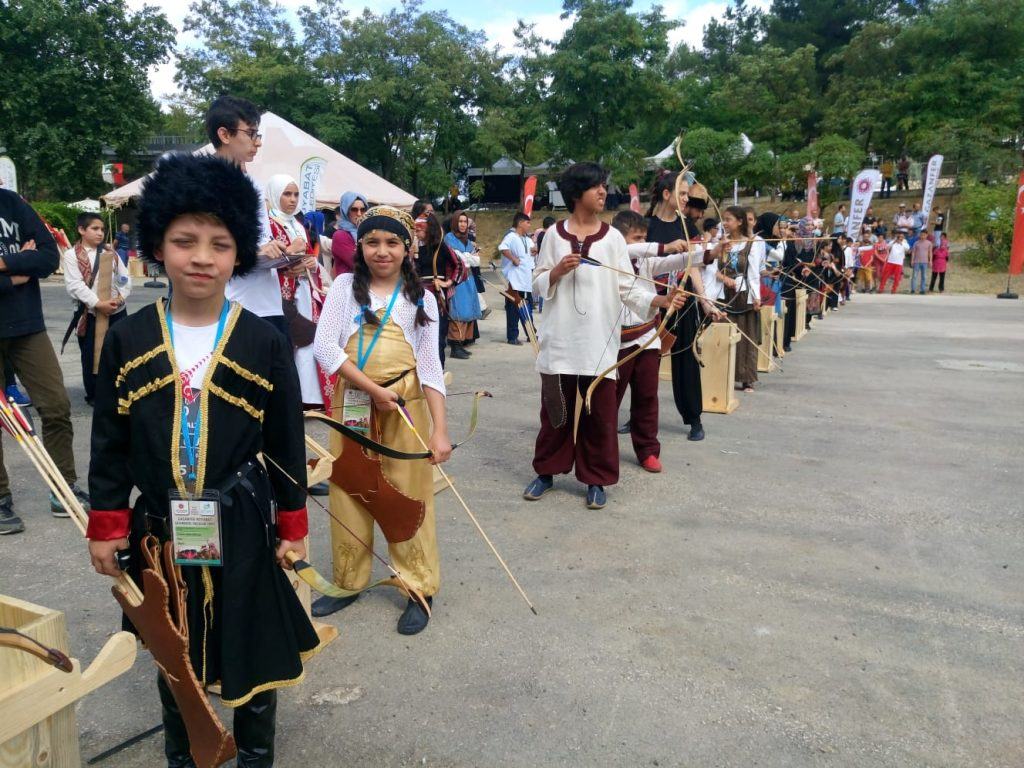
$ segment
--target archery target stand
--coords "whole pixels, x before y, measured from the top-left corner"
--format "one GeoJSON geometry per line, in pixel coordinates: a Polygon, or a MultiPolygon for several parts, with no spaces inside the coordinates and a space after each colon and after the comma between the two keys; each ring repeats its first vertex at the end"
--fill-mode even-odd
{"type": "Polygon", "coordinates": [[[757,358],[757,372],[770,372],[772,368],[772,362],[773,340],[775,336],[776,317],[773,306],[763,306],[759,309],[760,321],[760,335],[757,358]]]}
{"type": "Polygon", "coordinates": [[[796,311],[797,315],[794,334],[792,341],[800,341],[807,333],[806,323],[807,303],[808,294],[806,289],[799,288],[795,290],[796,302],[796,311]]]}
{"type": "Polygon", "coordinates": [[[707,327],[698,338],[698,342],[701,346],[701,355],[705,366],[700,370],[703,406],[705,412],[728,414],[734,411],[740,403],[735,393],[736,348],[740,339],[739,330],[730,322],[716,322],[707,327]]]}
{"type": "Polygon", "coordinates": [[[781,304],[782,314],[775,315],[774,330],[774,348],[773,353],[777,355],[780,359],[785,356],[784,345],[785,323],[785,316],[788,310],[786,302],[784,300],[781,304]]]}
{"type": "MultiPolygon", "coordinates": [[[[79,699],[130,669],[135,661],[137,650],[136,637],[130,633],[122,631],[111,636],[89,666],[85,670],[77,659],[72,659],[73,670],[66,673],[21,650],[0,646],[0,768],[81,768],[75,705],[79,699]]],[[[70,644],[63,613],[0,594],[0,626],[13,628],[47,646],[69,654],[70,644]]]]}

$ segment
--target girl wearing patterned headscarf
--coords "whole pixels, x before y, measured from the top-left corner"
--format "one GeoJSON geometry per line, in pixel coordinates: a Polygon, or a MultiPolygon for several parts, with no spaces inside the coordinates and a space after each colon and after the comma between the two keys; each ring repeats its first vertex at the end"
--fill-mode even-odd
{"type": "MultiPolygon", "coordinates": [[[[358,444],[338,433],[332,436],[332,453],[342,455],[332,476],[330,501],[333,519],[331,530],[335,582],[343,589],[357,591],[369,585],[374,524],[376,520],[388,541],[392,563],[405,583],[419,591],[429,605],[439,586],[439,560],[436,538],[432,465],[446,461],[452,451],[447,429],[443,372],[439,359],[438,302],[423,286],[408,255],[415,242],[413,219],[403,211],[384,206],[371,207],[359,225],[353,273],[339,276],[330,291],[315,341],[316,358],[325,371],[341,375],[334,399],[334,417],[345,425],[386,446],[410,454],[423,450],[399,409],[404,408],[416,430],[429,431],[430,458],[399,458],[373,454],[372,461],[358,444]]],[[[421,604],[411,597],[398,623],[399,633],[413,635],[425,629],[429,616],[421,604]]],[[[358,594],[345,597],[322,597],[313,604],[314,616],[330,615],[355,601],[358,594]]]]}
{"type": "Polygon", "coordinates": [[[318,245],[295,216],[298,207],[299,195],[298,186],[294,179],[286,174],[278,174],[271,177],[265,189],[272,237],[280,242],[288,254],[295,256],[306,255],[292,266],[278,269],[277,274],[281,290],[283,312],[288,328],[288,335],[294,351],[294,359],[300,382],[303,402],[307,408],[329,409],[334,387],[334,379],[316,364],[311,346],[330,282],[326,272],[315,257],[318,245]]]}

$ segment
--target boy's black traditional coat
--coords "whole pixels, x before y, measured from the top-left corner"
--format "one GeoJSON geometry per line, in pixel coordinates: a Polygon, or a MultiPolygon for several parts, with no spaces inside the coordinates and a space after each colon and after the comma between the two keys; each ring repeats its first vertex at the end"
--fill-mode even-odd
{"type": "MultiPolygon", "coordinates": [[[[299,385],[286,339],[261,319],[233,304],[222,337],[214,352],[201,393],[201,453],[198,461],[196,490],[221,490],[224,567],[182,567],[187,586],[191,661],[201,683],[221,682],[224,703],[236,707],[260,691],[297,683],[303,678],[302,661],[317,650],[318,638],[274,555],[276,539],[301,540],[307,533],[305,491],[270,465],[268,474],[255,460],[263,451],[300,482],[305,478],[305,454],[299,385]]],[[[137,542],[147,530],[166,540],[169,490],[183,490],[179,456],[182,397],[162,301],[140,310],[110,330],[101,357],[94,414],[89,482],[92,507],[89,538],[108,540],[128,534],[138,564],[137,542]],[[141,491],[133,510],[128,503],[133,487],[141,491]]]]}

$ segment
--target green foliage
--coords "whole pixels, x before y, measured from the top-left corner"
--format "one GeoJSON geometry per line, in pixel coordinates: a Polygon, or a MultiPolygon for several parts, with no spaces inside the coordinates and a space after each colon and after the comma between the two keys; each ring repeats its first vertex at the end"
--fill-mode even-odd
{"type": "Polygon", "coordinates": [[[0,99],[0,144],[5,145],[18,167],[25,194],[32,197],[48,193],[71,199],[105,189],[101,175],[102,147],[111,145],[120,156],[126,156],[142,143],[157,119],[157,108],[149,95],[147,68],[165,60],[175,31],[162,14],[150,7],[132,13],[125,0],[25,0],[0,3],[0,69],[3,73],[3,95],[0,99]]]}
{"type": "Polygon", "coordinates": [[[77,217],[81,211],[63,202],[36,201],[32,203],[33,209],[52,226],[57,229],[63,229],[70,242],[74,242],[77,238],[76,221],[77,217]]]}
{"type": "Polygon", "coordinates": [[[731,193],[734,179],[738,177],[744,161],[742,142],[738,133],[732,133],[705,128],[698,128],[684,134],[680,151],[685,161],[692,166],[692,170],[698,181],[702,183],[713,197],[719,199],[731,193]]]}
{"type": "Polygon", "coordinates": [[[576,0],[565,5],[566,12],[575,11],[575,22],[544,60],[551,78],[548,108],[562,154],[575,160],[601,159],[618,145],[628,146],[630,133],[638,122],[637,117],[654,115],[651,105],[666,102],[671,96],[660,68],[668,53],[667,34],[677,24],[666,20],[659,5],[644,13],[632,13],[632,0],[576,0]]]}
{"type": "Polygon", "coordinates": [[[972,179],[963,185],[957,210],[959,231],[974,240],[974,245],[965,255],[965,259],[969,264],[994,270],[1007,269],[1013,236],[1014,210],[1017,190],[1013,185],[1001,184],[984,184],[972,179]]]}

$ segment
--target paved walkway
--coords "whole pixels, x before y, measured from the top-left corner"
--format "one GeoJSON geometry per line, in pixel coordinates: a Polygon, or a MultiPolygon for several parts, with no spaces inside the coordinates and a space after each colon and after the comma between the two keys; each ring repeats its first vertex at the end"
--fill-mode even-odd
{"type": "MultiPolygon", "coordinates": [[[[540,404],[530,348],[505,346],[501,311],[489,318],[471,361],[452,361],[456,393],[485,386],[496,398],[482,403],[480,432],[449,464],[457,483],[538,607],[541,616],[530,615],[448,492],[438,497],[444,580],[431,627],[415,639],[394,633],[401,602],[395,593],[374,592],[337,617],[341,638],[310,665],[306,683],[283,694],[278,738],[280,766],[903,766],[1019,766],[1024,764],[1024,616],[1021,451],[1024,440],[1024,304],[979,297],[864,296],[820,324],[731,416],[706,416],[707,441],[688,444],[666,383],[662,392],[663,475],[641,472],[622,438],[622,477],[603,512],[585,511],[581,486],[566,478],[540,503],[523,502],[540,404]]],[[[0,591],[67,611],[74,652],[89,660],[118,620],[107,582],[91,573],[83,544],[69,522],[51,519],[29,466],[6,441],[17,501],[29,530],[0,540],[0,591]]],[[[85,758],[158,722],[152,663],[144,653],[131,672],[83,702],[79,716],[85,758]]],[[[88,422],[74,353],[64,357],[85,471],[88,422]]],[[[108,764],[129,768],[159,765],[161,739],[152,738],[108,764]]],[[[314,562],[329,572],[326,516],[312,508],[314,562]]],[[[59,286],[45,288],[54,337],[66,321],[59,286]]],[[[465,431],[469,397],[450,399],[453,437],[465,431]]]]}

